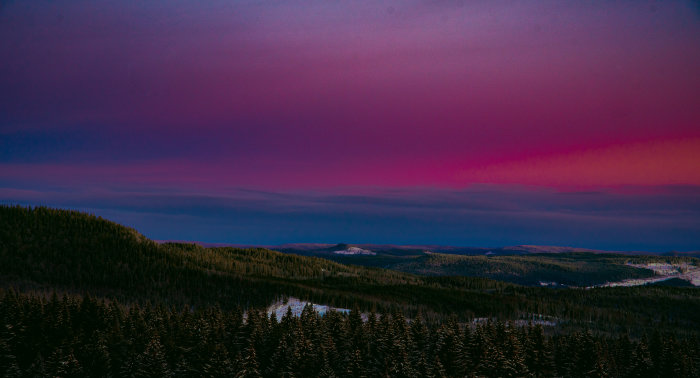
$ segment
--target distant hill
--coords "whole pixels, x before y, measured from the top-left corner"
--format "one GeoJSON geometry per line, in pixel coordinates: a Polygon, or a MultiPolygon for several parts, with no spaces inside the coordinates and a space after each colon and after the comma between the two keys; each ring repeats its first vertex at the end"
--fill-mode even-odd
{"type": "Polygon", "coordinates": [[[278,245],[257,245],[171,240],[162,240],[158,243],[177,242],[194,243],[206,247],[266,248],[283,252],[307,255],[322,254],[354,247],[372,251],[382,254],[395,255],[414,255],[429,252],[446,254],[467,255],[515,255],[553,253],[576,253],[580,252],[602,254],[647,255],[680,256],[687,256],[700,257],[700,251],[684,252],[675,251],[658,253],[643,251],[623,251],[592,249],[566,246],[532,245],[522,245],[498,247],[469,247],[438,245],[407,245],[360,243],[356,244],[338,243],[334,244],[328,243],[290,243],[278,245]]]}
{"type": "Polygon", "coordinates": [[[344,265],[325,259],[287,254],[260,248],[207,248],[191,243],[155,243],[134,230],[92,215],[69,210],[0,206],[0,281],[3,287],[12,287],[19,290],[85,293],[118,299],[123,302],[147,302],[156,300],[175,305],[219,306],[223,308],[265,307],[282,297],[292,296],[337,307],[385,310],[400,308],[415,312],[420,307],[425,313],[444,314],[454,311],[465,313],[483,313],[487,311],[485,305],[500,307],[499,313],[516,313],[513,304],[483,302],[476,290],[487,288],[501,290],[509,284],[477,278],[462,278],[441,283],[422,277],[395,271],[344,265]]]}
{"type": "Polygon", "coordinates": [[[558,253],[530,253],[523,255],[498,255],[484,256],[439,254],[435,253],[392,265],[387,268],[411,273],[442,276],[451,275],[477,276],[532,286],[572,286],[583,287],[624,280],[652,277],[655,273],[648,269],[641,269],[626,265],[627,258],[621,255],[574,252],[560,252],[558,253]]]}
{"type": "Polygon", "coordinates": [[[459,276],[480,277],[530,286],[565,286],[586,287],[624,280],[649,278],[655,274],[652,270],[625,265],[632,258],[645,258],[644,262],[664,262],[669,257],[693,258],[693,253],[658,254],[609,251],[561,246],[524,245],[495,248],[465,247],[426,245],[354,244],[295,243],[269,247],[283,253],[322,258],[345,264],[389,269],[409,273],[432,276],[459,276]]]}

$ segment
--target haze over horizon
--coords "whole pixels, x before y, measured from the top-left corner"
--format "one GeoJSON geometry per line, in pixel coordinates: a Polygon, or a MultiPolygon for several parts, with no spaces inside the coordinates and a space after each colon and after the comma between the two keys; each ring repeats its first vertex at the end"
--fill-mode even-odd
{"type": "Polygon", "coordinates": [[[0,203],[49,206],[85,210],[135,228],[150,238],[265,245],[300,242],[458,245],[462,246],[559,245],[608,250],[679,251],[700,250],[700,5],[695,1],[646,2],[632,1],[590,3],[479,1],[358,1],[346,3],[295,0],[286,2],[160,1],[145,3],[112,0],[57,2],[33,0],[3,2],[0,6],[0,203]]]}

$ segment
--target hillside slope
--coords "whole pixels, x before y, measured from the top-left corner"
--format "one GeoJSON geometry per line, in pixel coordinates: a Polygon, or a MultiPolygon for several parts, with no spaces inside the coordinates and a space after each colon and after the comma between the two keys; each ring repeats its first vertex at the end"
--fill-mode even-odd
{"type": "Polygon", "coordinates": [[[454,313],[463,321],[486,317],[504,320],[529,319],[537,315],[555,319],[558,328],[593,329],[614,333],[624,329],[639,332],[650,329],[665,329],[688,333],[700,331],[700,290],[672,287],[603,288],[590,290],[568,289],[528,288],[482,278],[421,276],[390,270],[343,265],[323,259],[286,254],[262,249],[206,248],[192,244],[167,243],[159,245],[134,230],[84,213],[62,210],[0,206],[0,282],[3,288],[27,292],[49,293],[54,290],[116,299],[124,303],[136,302],[183,306],[233,308],[265,307],[282,297],[290,296],[342,308],[374,309],[380,313],[401,312],[410,318],[420,312],[428,322],[443,319],[454,313]]]}
{"type": "Polygon", "coordinates": [[[426,255],[408,262],[391,265],[388,268],[406,272],[430,275],[453,275],[476,276],[534,286],[543,285],[558,285],[583,287],[627,279],[650,277],[654,275],[653,271],[629,266],[624,264],[628,257],[612,255],[602,255],[586,253],[566,253],[564,254],[544,254],[517,256],[470,256],[435,254],[426,255]]]}
{"type": "MultiPolygon", "coordinates": [[[[157,300],[175,304],[216,305],[226,308],[235,307],[266,306],[281,296],[295,296],[345,307],[357,304],[365,307],[387,308],[398,305],[415,306],[415,296],[425,293],[423,305],[440,312],[458,309],[482,312],[480,301],[469,302],[458,298],[482,295],[471,289],[501,290],[509,285],[482,279],[459,280],[462,293],[442,289],[436,285],[427,285],[424,278],[400,272],[344,265],[323,259],[285,254],[263,249],[207,248],[192,244],[174,243],[159,244],[149,240],[134,230],[94,216],[74,211],[1,206],[0,211],[0,279],[5,286],[17,287],[23,290],[60,290],[91,293],[126,300],[148,301],[157,300]]],[[[505,306],[499,306],[505,311],[513,311],[505,306]]]]}

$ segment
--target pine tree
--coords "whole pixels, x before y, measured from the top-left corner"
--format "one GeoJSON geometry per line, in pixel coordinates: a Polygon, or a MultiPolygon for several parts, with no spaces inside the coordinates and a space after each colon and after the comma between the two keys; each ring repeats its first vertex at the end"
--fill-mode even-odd
{"type": "Polygon", "coordinates": [[[334,378],[337,376],[336,375],[333,369],[332,369],[327,356],[324,351],[322,358],[322,365],[320,372],[318,373],[318,377],[321,378],[334,378]]]}
{"type": "Polygon", "coordinates": [[[47,364],[48,366],[47,370],[50,376],[57,377],[80,377],[84,375],[83,370],[79,362],[75,357],[72,350],[65,351],[61,348],[57,348],[50,357],[47,364]]]}
{"type": "Polygon", "coordinates": [[[9,365],[4,366],[5,370],[4,371],[3,377],[8,378],[19,378],[23,376],[22,372],[19,367],[15,361],[11,361],[9,365]]]}
{"type": "Polygon", "coordinates": [[[360,350],[355,350],[347,366],[346,373],[347,376],[355,378],[363,378],[367,375],[365,373],[365,368],[360,350]]]}
{"type": "MultiPolygon", "coordinates": [[[[25,372],[25,376],[32,377],[44,377],[48,375],[48,373],[46,369],[46,365],[44,360],[40,353],[39,353],[35,359],[25,372]]],[[[7,376],[7,374],[4,375],[7,376]]]]}
{"type": "Polygon", "coordinates": [[[315,375],[318,371],[317,361],[318,355],[310,340],[303,338],[297,341],[299,357],[297,360],[297,370],[298,375],[303,377],[315,375]]]}
{"type": "Polygon", "coordinates": [[[251,344],[246,350],[246,354],[244,360],[243,358],[241,369],[236,375],[237,378],[260,378],[262,377],[260,372],[256,354],[255,349],[251,344]]]}
{"type": "Polygon", "coordinates": [[[81,360],[85,361],[84,366],[86,373],[91,376],[107,377],[111,376],[111,361],[106,341],[101,335],[95,334],[92,339],[92,343],[88,344],[81,360]]]}
{"type": "Polygon", "coordinates": [[[594,373],[590,375],[593,376],[603,378],[609,377],[613,376],[611,372],[611,369],[607,360],[603,358],[598,358],[596,362],[596,365],[594,373]]]}
{"type": "Polygon", "coordinates": [[[136,359],[136,377],[167,377],[171,376],[171,372],[166,361],[162,345],[157,338],[152,338],[143,353],[136,359]]]}
{"type": "Polygon", "coordinates": [[[468,351],[471,361],[471,366],[473,371],[478,371],[483,359],[484,355],[486,354],[487,348],[489,342],[486,337],[484,330],[482,326],[478,326],[470,339],[470,344],[465,348],[469,350],[468,351]]]}
{"type": "Polygon", "coordinates": [[[138,376],[138,362],[140,355],[133,353],[129,353],[131,354],[126,355],[120,368],[119,369],[118,376],[123,377],[134,377],[138,376]]]}
{"type": "Polygon", "coordinates": [[[213,377],[224,377],[233,376],[234,372],[233,368],[233,364],[229,357],[227,350],[222,344],[217,344],[215,347],[211,357],[205,365],[203,370],[204,376],[213,377]]]}
{"type": "Polygon", "coordinates": [[[490,377],[501,377],[505,376],[503,369],[506,362],[505,358],[501,349],[492,344],[487,346],[486,351],[482,359],[478,369],[479,373],[485,376],[490,377]]]}
{"type": "Polygon", "coordinates": [[[586,331],[584,334],[579,333],[575,334],[574,339],[576,351],[574,358],[573,373],[578,376],[585,376],[594,374],[596,370],[596,365],[598,358],[598,349],[590,331],[586,331]]]}
{"type": "Polygon", "coordinates": [[[552,376],[553,364],[552,357],[547,344],[542,325],[538,324],[529,330],[527,337],[527,342],[525,346],[525,361],[530,372],[536,377],[552,376]]]}
{"type": "Polygon", "coordinates": [[[11,350],[9,345],[5,338],[9,339],[14,337],[6,334],[0,339],[0,372],[2,372],[4,376],[22,376],[17,363],[17,358],[11,350]]]}
{"type": "Polygon", "coordinates": [[[192,369],[184,356],[181,356],[177,361],[173,370],[173,377],[187,377],[198,376],[197,372],[192,369]]]}
{"type": "Polygon", "coordinates": [[[518,377],[527,376],[529,373],[527,366],[525,362],[525,357],[522,351],[522,348],[513,328],[509,326],[507,333],[507,337],[504,347],[506,352],[505,359],[502,368],[502,375],[505,377],[518,377]]]}
{"type": "Polygon", "coordinates": [[[357,306],[355,305],[349,314],[348,319],[348,323],[351,334],[356,334],[354,333],[362,329],[363,323],[361,314],[357,306]]]}
{"type": "Polygon", "coordinates": [[[634,355],[633,361],[634,361],[630,371],[630,377],[648,377],[653,376],[654,368],[652,359],[645,339],[642,339],[637,345],[634,355]]]}
{"type": "Polygon", "coordinates": [[[445,378],[449,377],[444,368],[438,357],[436,356],[431,366],[431,369],[429,377],[440,378],[445,378]]]}
{"type": "Polygon", "coordinates": [[[447,323],[438,329],[437,334],[437,339],[435,343],[435,351],[444,367],[446,373],[450,376],[463,376],[465,368],[463,345],[462,343],[463,339],[455,318],[451,318],[447,323]]]}
{"type": "Polygon", "coordinates": [[[624,334],[619,336],[615,343],[613,350],[615,363],[618,372],[621,374],[630,370],[632,364],[632,360],[634,352],[633,346],[627,334],[624,334]]]}
{"type": "Polygon", "coordinates": [[[427,328],[423,321],[421,314],[419,313],[411,322],[408,331],[410,341],[408,347],[409,359],[412,366],[416,369],[418,374],[423,376],[428,374],[427,365],[427,360],[426,351],[428,348],[429,337],[427,328]]]}
{"type": "Polygon", "coordinates": [[[267,374],[268,376],[285,377],[293,376],[297,363],[295,359],[295,355],[293,346],[289,346],[286,340],[286,334],[280,340],[270,360],[271,362],[267,374]]]}

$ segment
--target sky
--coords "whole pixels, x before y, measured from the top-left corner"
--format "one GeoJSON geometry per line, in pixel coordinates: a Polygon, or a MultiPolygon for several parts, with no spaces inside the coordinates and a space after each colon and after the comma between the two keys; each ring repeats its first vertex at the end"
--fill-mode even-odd
{"type": "Polygon", "coordinates": [[[135,228],[150,238],[270,245],[293,242],[427,244],[490,246],[545,244],[617,250],[700,250],[700,4],[696,1],[462,1],[458,0],[236,1],[14,0],[0,2],[0,203],[45,206],[84,210],[135,228]]]}

